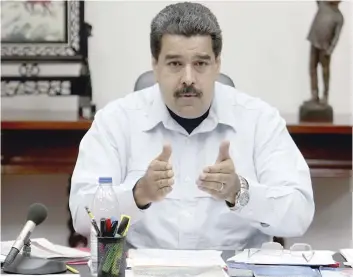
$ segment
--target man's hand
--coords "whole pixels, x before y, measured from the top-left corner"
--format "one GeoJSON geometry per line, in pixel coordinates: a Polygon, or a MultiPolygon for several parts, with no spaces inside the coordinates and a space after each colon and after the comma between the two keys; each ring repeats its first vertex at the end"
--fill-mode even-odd
{"type": "Polygon", "coordinates": [[[233,204],[235,203],[235,198],[237,193],[240,189],[240,182],[235,170],[234,164],[229,153],[230,141],[223,141],[220,146],[219,151],[218,157],[215,164],[211,166],[205,167],[197,182],[198,188],[210,194],[217,199],[225,200],[233,204]]]}
{"type": "Polygon", "coordinates": [[[152,161],[149,166],[144,176],[140,179],[136,185],[134,192],[134,196],[137,206],[142,207],[152,202],[159,201],[165,198],[166,195],[172,191],[172,186],[174,183],[174,175],[171,164],[168,162],[171,156],[172,150],[170,145],[164,145],[161,154],[152,161]]]}

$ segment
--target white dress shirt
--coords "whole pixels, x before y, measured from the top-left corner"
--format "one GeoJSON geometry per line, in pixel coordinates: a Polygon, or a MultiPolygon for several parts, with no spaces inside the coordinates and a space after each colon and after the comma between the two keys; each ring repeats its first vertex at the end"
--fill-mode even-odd
{"type": "Polygon", "coordinates": [[[308,166],[288,132],[285,121],[281,118],[277,110],[259,99],[245,94],[229,86],[216,83],[214,96],[209,115],[190,135],[170,116],[162,99],[158,85],[131,94],[112,102],[97,112],[93,124],[80,143],[78,159],[73,174],[69,205],[72,213],[74,227],[77,232],[88,236],[91,228],[84,206],[90,205],[97,187],[97,179],[102,176],[112,176],[121,212],[132,216],[132,223],[128,233],[128,242],[139,248],[200,249],[234,250],[250,247],[258,247],[264,242],[271,241],[273,236],[291,237],[303,235],[312,221],[315,208],[310,175],[308,166]],[[250,199],[247,205],[239,211],[231,211],[224,201],[214,199],[208,194],[198,189],[196,181],[204,167],[215,163],[221,142],[226,139],[230,141],[230,151],[237,173],[247,179],[249,186],[250,199]],[[171,163],[174,171],[175,181],[172,192],[162,201],[154,203],[146,210],[137,209],[131,190],[136,183],[144,174],[150,162],[161,153],[164,142],[169,142],[172,147],[171,163]]]}

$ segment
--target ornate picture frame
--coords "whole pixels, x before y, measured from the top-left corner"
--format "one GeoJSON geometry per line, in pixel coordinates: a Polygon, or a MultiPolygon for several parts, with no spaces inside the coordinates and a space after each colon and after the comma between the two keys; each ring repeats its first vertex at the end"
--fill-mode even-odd
{"type": "Polygon", "coordinates": [[[2,28],[1,41],[1,55],[2,61],[23,60],[81,60],[85,53],[87,47],[86,42],[83,38],[84,30],[81,29],[84,24],[84,1],[75,0],[63,1],[53,1],[43,0],[39,1],[31,0],[25,1],[1,1],[2,12],[1,17],[2,28]]]}

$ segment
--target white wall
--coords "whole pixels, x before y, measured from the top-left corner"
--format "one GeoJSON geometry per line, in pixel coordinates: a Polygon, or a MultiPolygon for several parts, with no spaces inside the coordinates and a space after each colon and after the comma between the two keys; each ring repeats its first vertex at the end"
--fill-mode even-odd
{"type": "MultiPolygon", "coordinates": [[[[309,85],[308,64],[309,45],[305,38],[316,10],[315,1],[267,2],[241,1],[243,2],[206,2],[217,15],[224,33],[223,72],[231,76],[238,87],[244,91],[264,99],[284,112],[295,113],[302,101],[310,95],[309,85]]],[[[139,74],[150,69],[149,34],[149,25],[152,18],[158,11],[165,6],[167,2],[115,2],[87,1],[87,21],[93,25],[93,36],[90,40],[90,62],[93,78],[94,99],[99,109],[109,101],[122,96],[132,91],[134,82],[139,74]]],[[[68,176],[63,175],[43,176],[2,176],[1,208],[1,218],[2,240],[14,239],[23,224],[27,208],[33,202],[42,202],[48,206],[50,213],[48,220],[34,232],[36,237],[45,236],[54,242],[65,244],[68,236],[67,221],[67,202],[66,189],[68,176]]],[[[338,249],[349,245],[352,240],[352,201],[350,179],[314,179],[314,185],[316,204],[316,213],[313,225],[301,241],[309,242],[316,248],[338,249]]],[[[345,2],[340,5],[346,21],[333,58],[332,67],[331,103],[337,113],[350,113],[351,87],[350,80],[353,73],[350,69],[352,44],[350,44],[352,5],[345,2]]],[[[2,99],[2,107],[23,107],[24,100],[2,99]]],[[[53,98],[47,100],[48,107],[57,104],[53,98]]],[[[34,107],[39,107],[33,97],[29,102],[34,107]]],[[[68,106],[61,102],[60,107],[68,106]]],[[[40,106],[44,106],[42,97],[40,106]]],[[[299,241],[291,238],[290,242],[299,241]]]]}
{"type": "MultiPolygon", "coordinates": [[[[224,41],[224,50],[222,56],[222,71],[232,77],[237,87],[253,95],[261,97],[284,112],[296,113],[301,103],[310,96],[308,65],[309,61],[309,44],[306,38],[309,28],[317,9],[316,2],[312,1],[275,1],[271,2],[263,1],[250,1],[206,2],[218,18],[223,31],[224,41]]],[[[93,77],[94,98],[99,107],[111,100],[131,92],[137,76],[143,72],[150,69],[149,29],[151,20],[160,9],[170,2],[157,1],[153,2],[117,1],[105,2],[93,1],[87,3],[87,20],[93,24],[93,36],[90,40],[90,61],[93,77]]],[[[352,38],[352,3],[344,2],[339,6],[345,18],[345,24],[339,42],[332,58],[331,103],[338,113],[350,113],[350,78],[353,74],[350,67],[351,57],[349,53],[353,45],[349,43],[352,38]]]]}

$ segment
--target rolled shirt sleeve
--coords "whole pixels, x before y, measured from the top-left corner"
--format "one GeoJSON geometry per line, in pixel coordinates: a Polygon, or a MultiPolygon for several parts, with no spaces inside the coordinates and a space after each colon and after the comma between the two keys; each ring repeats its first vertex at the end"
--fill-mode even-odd
{"type": "Polygon", "coordinates": [[[249,190],[250,198],[248,204],[237,213],[241,216],[252,220],[251,224],[262,231],[262,232],[271,236],[294,237],[303,235],[309,227],[313,219],[315,208],[309,167],[291,137],[286,127],[286,123],[280,116],[276,109],[261,115],[258,122],[255,140],[254,160],[256,169],[257,179],[244,176],[239,172],[249,183],[249,190]]]}

